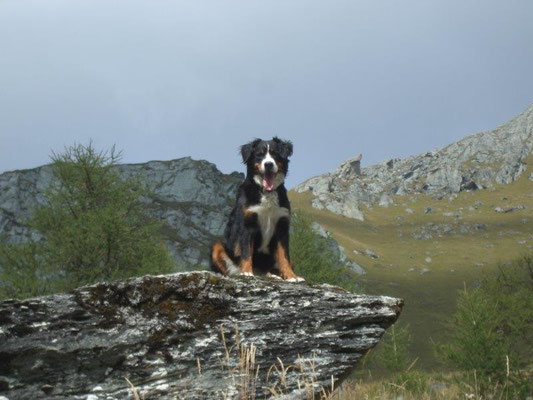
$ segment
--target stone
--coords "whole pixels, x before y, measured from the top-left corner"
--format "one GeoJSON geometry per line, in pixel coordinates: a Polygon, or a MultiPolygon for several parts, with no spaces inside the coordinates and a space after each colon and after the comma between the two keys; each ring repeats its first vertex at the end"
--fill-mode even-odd
{"type": "Polygon", "coordinates": [[[393,201],[392,199],[387,193],[383,193],[381,197],[380,198],[378,205],[386,208],[395,203],[393,201]]]}
{"type": "Polygon", "coordinates": [[[346,264],[352,271],[359,275],[364,275],[367,273],[365,269],[355,262],[353,261],[348,261],[346,264]]]}
{"type": "Polygon", "coordinates": [[[45,398],[50,400],[100,398],[100,392],[109,400],[133,397],[133,389],[140,398],[159,399],[179,398],[194,399],[221,399],[264,398],[271,395],[270,387],[288,399],[304,398],[306,389],[317,393],[331,386],[332,378],[338,386],[368,350],[378,343],[386,328],[397,320],[403,305],[402,300],[384,296],[356,295],[329,285],[299,284],[253,277],[226,278],[207,272],[191,272],[160,276],[148,276],[110,283],[102,283],[77,289],[69,294],[60,294],[20,301],[12,300],[0,302],[0,396],[12,399],[29,400],[45,398]]]}
{"type": "Polygon", "coordinates": [[[418,240],[429,240],[433,238],[433,235],[424,227],[423,227],[420,229],[415,230],[412,235],[413,239],[418,240]]]}
{"type": "Polygon", "coordinates": [[[486,231],[487,229],[487,225],[482,223],[478,223],[474,224],[474,226],[475,230],[480,231],[486,231]]]}
{"type": "Polygon", "coordinates": [[[366,249],[365,252],[366,255],[374,259],[377,259],[378,257],[377,253],[371,249],[366,249]]]}
{"type": "Polygon", "coordinates": [[[523,205],[519,205],[517,206],[505,208],[499,207],[499,206],[494,209],[495,212],[502,213],[508,213],[513,212],[519,210],[523,210],[527,208],[523,205]]]}

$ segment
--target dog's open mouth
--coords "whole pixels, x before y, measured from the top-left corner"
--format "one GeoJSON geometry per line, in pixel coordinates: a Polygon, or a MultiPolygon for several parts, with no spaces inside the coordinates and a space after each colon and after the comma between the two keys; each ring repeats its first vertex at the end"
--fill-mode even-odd
{"type": "Polygon", "coordinates": [[[266,172],[263,177],[263,179],[262,184],[265,191],[270,192],[274,190],[275,188],[275,181],[276,173],[270,172],[266,172]]]}

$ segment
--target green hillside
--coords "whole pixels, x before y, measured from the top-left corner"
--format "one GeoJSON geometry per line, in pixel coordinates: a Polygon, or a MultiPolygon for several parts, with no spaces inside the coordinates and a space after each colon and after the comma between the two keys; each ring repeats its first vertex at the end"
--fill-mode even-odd
{"type": "Polygon", "coordinates": [[[528,179],[533,170],[533,156],[525,160],[528,169],[515,182],[505,185],[496,185],[491,189],[463,192],[438,200],[422,194],[393,197],[395,204],[386,208],[377,206],[363,209],[365,221],[358,221],[311,207],[312,194],[308,191],[302,193],[290,192],[290,198],[294,209],[300,209],[308,213],[319,223],[345,248],[348,256],[367,270],[368,274],[358,278],[369,294],[386,294],[404,298],[405,306],[401,319],[402,323],[409,323],[413,337],[413,357],[420,357],[419,365],[427,368],[436,367],[432,344],[447,336],[445,320],[455,311],[457,292],[463,285],[472,286],[487,273],[529,251],[533,246],[533,182],[528,179]],[[375,256],[367,254],[366,250],[372,250],[375,256]]]}

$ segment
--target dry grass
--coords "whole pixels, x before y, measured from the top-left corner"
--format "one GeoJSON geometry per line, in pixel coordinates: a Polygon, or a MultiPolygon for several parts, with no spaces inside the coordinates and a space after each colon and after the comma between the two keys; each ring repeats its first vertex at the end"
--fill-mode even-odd
{"type": "MultiPolygon", "coordinates": [[[[305,359],[299,356],[294,364],[286,364],[278,357],[276,363],[270,366],[263,382],[259,373],[260,369],[256,359],[257,353],[257,347],[253,344],[242,343],[238,329],[235,324],[233,333],[234,339],[234,345],[228,345],[227,335],[222,325],[220,329],[221,339],[224,349],[224,358],[219,360],[221,369],[231,377],[234,386],[238,391],[238,399],[243,400],[255,400],[257,391],[260,387],[266,390],[272,398],[281,398],[285,395],[293,392],[295,387],[288,382],[296,376],[296,385],[302,397],[308,400],[322,399],[327,400],[332,399],[330,394],[335,388],[335,378],[331,376],[331,387],[323,388],[317,383],[316,358],[314,354],[310,359],[305,359]]],[[[230,394],[226,391],[225,398],[230,398],[230,394]]]]}
{"type": "MultiPolygon", "coordinates": [[[[126,380],[130,388],[130,390],[134,399],[135,400],[141,400],[141,397],[140,397],[136,388],[129,379],[125,377],[124,379],[126,380]]],[[[144,396],[143,395],[143,400],[144,400],[144,396]]]]}

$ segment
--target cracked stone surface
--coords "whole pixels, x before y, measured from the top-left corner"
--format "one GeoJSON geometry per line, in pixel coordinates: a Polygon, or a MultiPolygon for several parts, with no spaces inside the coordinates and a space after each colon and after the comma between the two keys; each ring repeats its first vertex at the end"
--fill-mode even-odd
{"type": "Polygon", "coordinates": [[[227,278],[207,272],[192,272],[161,276],[148,276],[112,283],[103,283],[80,288],[69,294],[61,294],[19,301],[12,300],[0,302],[0,395],[8,399],[117,399],[134,398],[126,378],[134,385],[138,394],[149,399],[210,399],[239,398],[243,392],[254,393],[260,398],[268,397],[273,389],[287,399],[304,398],[305,385],[316,392],[323,386],[329,387],[333,378],[337,384],[353,370],[357,362],[367,351],[378,343],[386,328],[397,320],[403,304],[402,300],[384,296],[356,295],[328,285],[315,286],[251,277],[227,278]],[[248,379],[239,360],[255,351],[254,372],[258,366],[257,379],[248,379]],[[287,372],[284,385],[280,375],[284,368],[287,372]]]}

